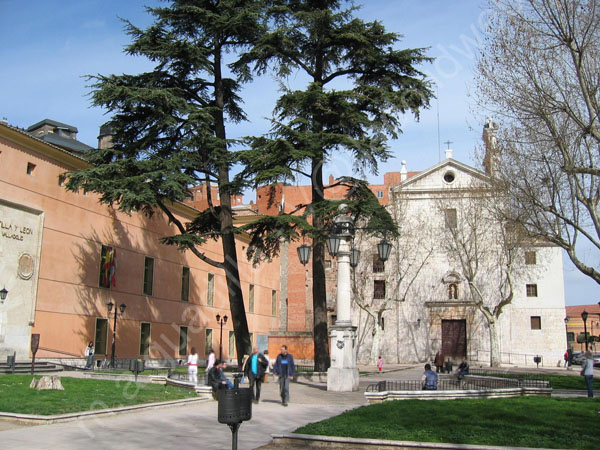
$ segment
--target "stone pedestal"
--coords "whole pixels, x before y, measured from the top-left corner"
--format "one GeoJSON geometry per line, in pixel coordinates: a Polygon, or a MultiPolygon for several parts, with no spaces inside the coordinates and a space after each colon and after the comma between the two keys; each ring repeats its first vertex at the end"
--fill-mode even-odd
{"type": "Polygon", "coordinates": [[[357,339],[356,327],[336,325],[330,328],[331,367],[327,371],[327,390],[330,391],[344,392],[357,391],[359,386],[359,372],[356,363],[356,358],[355,347],[357,339]]]}

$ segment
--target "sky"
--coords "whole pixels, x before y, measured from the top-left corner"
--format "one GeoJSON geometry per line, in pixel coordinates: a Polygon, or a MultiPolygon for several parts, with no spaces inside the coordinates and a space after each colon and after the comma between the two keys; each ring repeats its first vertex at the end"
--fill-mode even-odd
{"type": "MultiPolygon", "coordinates": [[[[26,128],[46,117],[78,127],[78,140],[96,147],[99,128],[108,118],[103,110],[90,106],[88,75],[103,74],[137,73],[151,69],[152,65],[142,58],[128,56],[122,52],[130,40],[123,30],[123,18],[142,28],[152,21],[144,6],[162,3],[155,0],[140,1],[134,0],[0,0],[0,60],[4,61],[0,74],[0,119],[5,118],[10,125],[26,128]]],[[[355,3],[362,6],[356,15],[367,21],[380,20],[389,31],[404,35],[400,45],[404,48],[427,48],[427,55],[436,59],[420,68],[435,84],[436,97],[417,121],[410,115],[400,118],[403,134],[388,144],[395,157],[380,165],[379,174],[370,174],[368,180],[376,185],[382,183],[384,172],[399,170],[401,161],[405,160],[409,171],[423,170],[439,162],[449,141],[455,159],[476,166],[475,152],[481,147],[481,131],[486,118],[484,112],[477,108],[473,94],[473,75],[477,47],[485,36],[483,30],[487,18],[484,0],[463,0],[452,2],[437,0],[420,1],[408,0],[362,0],[355,3]]],[[[242,93],[249,122],[228,127],[228,134],[231,138],[266,133],[269,128],[268,119],[278,94],[275,80],[265,75],[246,87],[242,93]]],[[[600,298],[600,286],[579,273],[565,257],[565,294],[568,305],[597,303],[600,298]]],[[[334,157],[326,167],[325,174],[348,175],[353,169],[349,158],[342,154],[334,157]]],[[[301,82],[293,77],[287,83],[301,82]]]]}

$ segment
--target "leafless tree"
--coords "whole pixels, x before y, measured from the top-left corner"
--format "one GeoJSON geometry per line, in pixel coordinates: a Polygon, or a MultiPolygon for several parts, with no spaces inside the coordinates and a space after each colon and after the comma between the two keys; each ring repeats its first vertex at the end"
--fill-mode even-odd
{"type": "Polygon", "coordinates": [[[499,123],[488,122],[489,133],[485,165],[492,175],[502,184],[510,199],[507,219],[522,226],[535,238],[542,238],[565,249],[571,260],[580,271],[600,284],[600,272],[597,264],[600,248],[600,216],[598,212],[600,197],[600,2],[596,0],[491,0],[486,39],[481,49],[476,72],[478,103],[493,113],[499,123]]]}
{"type": "Polygon", "coordinates": [[[405,203],[398,199],[394,199],[388,208],[399,229],[399,234],[394,240],[390,258],[384,263],[379,260],[376,250],[376,241],[366,236],[358,236],[354,243],[362,252],[361,259],[354,272],[352,291],[354,303],[364,312],[359,323],[361,342],[367,341],[369,330],[372,336],[369,363],[375,364],[381,352],[381,346],[384,334],[384,314],[391,310],[397,302],[404,302],[411,291],[431,256],[434,249],[434,242],[429,229],[422,227],[424,221],[420,214],[407,215],[405,203]],[[376,298],[374,284],[376,280],[382,282],[385,287],[382,293],[382,298],[376,298]]]}
{"type": "Polygon", "coordinates": [[[481,183],[474,183],[470,188],[452,198],[437,200],[441,218],[445,217],[441,242],[449,261],[466,281],[470,298],[484,317],[489,330],[490,350],[490,366],[500,366],[501,360],[498,326],[500,317],[504,310],[513,300],[515,289],[515,280],[522,272],[527,240],[519,230],[503,220],[505,213],[504,209],[505,197],[498,195],[496,190],[481,183]]]}

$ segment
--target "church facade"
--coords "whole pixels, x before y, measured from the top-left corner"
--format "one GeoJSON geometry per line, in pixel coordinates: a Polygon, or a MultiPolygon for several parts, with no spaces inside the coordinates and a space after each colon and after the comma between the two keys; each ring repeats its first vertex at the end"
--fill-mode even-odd
{"type": "Polygon", "coordinates": [[[567,345],[564,325],[565,307],[562,256],[561,249],[542,242],[534,242],[519,238],[490,210],[491,200],[498,199],[490,175],[453,159],[451,150],[446,150],[446,160],[409,178],[403,163],[400,183],[391,187],[388,209],[397,221],[399,234],[394,240],[390,258],[384,263],[378,260],[373,239],[356,237],[355,244],[361,251],[361,262],[355,270],[354,319],[359,331],[358,361],[372,363],[381,355],[385,361],[401,363],[431,361],[438,350],[455,362],[463,358],[489,365],[494,355],[496,363],[520,365],[535,365],[535,356],[541,356],[543,365],[555,365],[561,359],[567,345]]]}

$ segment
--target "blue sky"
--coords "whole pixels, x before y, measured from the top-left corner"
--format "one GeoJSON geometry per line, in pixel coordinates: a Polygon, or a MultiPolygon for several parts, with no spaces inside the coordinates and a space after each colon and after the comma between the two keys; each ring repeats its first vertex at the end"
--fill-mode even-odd
{"type": "MultiPolygon", "coordinates": [[[[158,1],[114,0],[0,0],[0,57],[4,63],[0,73],[0,118],[6,117],[9,124],[25,128],[47,117],[76,126],[79,130],[78,139],[95,147],[99,128],[106,119],[102,110],[90,107],[87,74],[137,73],[152,68],[146,60],[125,55],[121,52],[129,40],[118,17],[126,18],[142,28],[152,20],[145,12],[144,5],[156,5],[158,1]]],[[[476,148],[481,145],[481,132],[486,114],[476,110],[474,99],[470,96],[476,47],[483,37],[482,28],[486,21],[485,0],[462,0],[458,2],[399,0],[363,0],[359,16],[366,20],[381,20],[388,30],[404,35],[401,47],[428,47],[428,55],[436,58],[435,63],[423,65],[422,69],[436,83],[438,96],[429,110],[424,110],[418,123],[410,115],[401,119],[403,134],[389,144],[395,158],[381,165],[379,175],[370,175],[369,181],[381,184],[383,172],[399,170],[401,161],[406,159],[408,170],[422,170],[438,162],[446,145],[437,143],[450,140],[456,159],[473,165],[476,148]],[[438,109],[440,137],[438,142],[438,109]]],[[[250,122],[228,128],[229,137],[260,134],[269,130],[266,118],[270,113],[277,95],[277,85],[269,76],[257,80],[242,93],[250,122]]],[[[567,304],[581,304],[596,303],[600,297],[600,287],[594,282],[580,274],[565,259],[565,279],[567,304]]],[[[329,164],[325,173],[336,175],[348,174],[352,168],[346,155],[337,155],[329,164]]]]}

